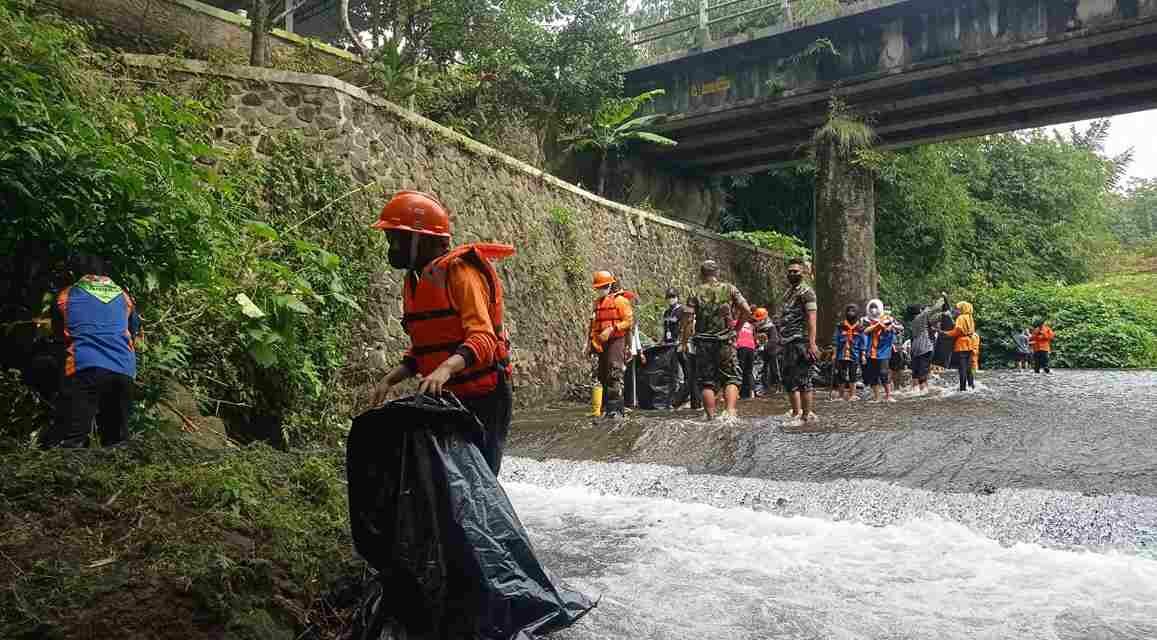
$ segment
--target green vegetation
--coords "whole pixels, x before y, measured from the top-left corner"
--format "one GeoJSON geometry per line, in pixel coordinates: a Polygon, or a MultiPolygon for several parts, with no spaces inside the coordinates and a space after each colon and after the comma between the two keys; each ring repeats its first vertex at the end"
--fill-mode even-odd
{"type": "Polygon", "coordinates": [[[1116,280],[1064,287],[1035,286],[1016,288],[1008,286],[978,289],[973,300],[978,311],[978,325],[982,338],[982,356],[986,362],[1001,365],[1010,362],[1014,351],[1011,335],[1031,324],[1032,319],[1048,319],[1057,334],[1053,357],[1056,366],[1091,368],[1157,368],[1157,302],[1152,294],[1157,284],[1157,273],[1135,277],[1148,286],[1145,295],[1123,291],[1116,280]]]}
{"type": "Polygon", "coordinates": [[[278,452],[261,445],[233,451],[207,451],[175,438],[156,436],[134,440],[126,449],[0,453],[5,479],[0,486],[0,556],[0,638],[149,637],[265,639],[335,636],[341,602],[329,595],[343,576],[353,583],[362,570],[352,558],[341,460],[336,454],[278,452]]]}
{"type": "MultiPolygon", "coordinates": [[[[1007,328],[1030,323],[1034,315],[1055,317],[1058,334],[1058,363],[1071,366],[1157,366],[1152,354],[1151,325],[1152,278],[1153,228],[1157,207],[1153,181],[1137,181],[1122,190],[1119,184],[1129,154],[1111,158],[1102,155],[1108,124],[1099,120],[1083,131],[1053,134],[1042,131],[998,135],[914,148],[895,153],[852,154],[854,159],[875,171],[877,196],[876,238],[883,299],[895,306],[930,300],[937,291],[947,290],[955,297],[975,297],[980,331],[986,336],[985,360],[1000,361],[1012,344],[1007,328]],[[1133,270],[1106,278],[1099,274],[1120,268],[1133,270]]],[[[814,169],[810,164],[729,182],[733,206],[724,221],[728,228],[749,233],[764,230],[811,238],[814,169]]],[[[862,150],[870,140],[870,128],[845,118],[837,107],[823,134],[862,150]]]]}
{"type": "Polygon", "coordinates": [[[571,142],[571,149],[575,151],[593,150],[598,154],[597,181],[597,194],[605,195],[605,189],[608,155],[617,151],[631,141],[637,141],[664,146],[676,146],[676,141],[645,130],[665,116],[661,114],[634,117],[640,108],[655,98],[665,94],[665,90],[657,89],[630,98],[606,100],[594,114],[591,122],[582,134],[571,142]]]}
{"type": "MultiPolygon", "coordinates": [[[[32,17],[23,2],[0,0],[0,206],[6,213],[0,224],[0,254],[34,260],[48,275],[43,289],[22,288],[26,273],[5,273],[5,321],[26,322],[43,313],[46,289],[63,285],[66,258],[85,251],[109,258],[113,277],[132,292],[144,314],[147,344],[141,355],[139,429],[158,427],[156,406],[175,380],[210,407],[220,406],[231,436],[243,441],[259,438],[278,443],[337,441],[351,409],[348,386],[335,383],[351,344],[350,330],[379,239],[366,229],[361,202],[370,195],[298,137],[267,141],[261,149],[272,161],[260,161],[245,150],[232,153],[211,146],[209,119],[214,101],[175,96],[129,81],[88,44],[82,28],[50,17],[32,17]]],[[[0,423],[0,430],[23,439],[34,419],[0,423]]],[[[4,397],[19,396],[5,377],[4,397]]]]}
{"type": "Polygon", "coordinates": [[[722,234],[726,237],[746,242],[761,248],[790,257],[799,257],[810,259],[810,251],[795,237],[773,231],[734,231],[722,234]]]}

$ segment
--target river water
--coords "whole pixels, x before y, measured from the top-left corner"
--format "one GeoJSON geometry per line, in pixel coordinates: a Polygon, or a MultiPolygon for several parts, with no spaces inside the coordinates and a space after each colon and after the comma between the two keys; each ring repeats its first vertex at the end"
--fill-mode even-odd
{"type": "Polygon", "coordinates": [[[707,423],[693,413],[639,413],[621,422],[593,421],[571,407],[539,414],[515,424],[501,479],[544,561],[565,582],[602,599],[598,609],[558,637],[569,640],[732,638],[943,638],[1152,639],[1157,633],[1157,373],[1060,371],[1051,376],[985,371],[977,394],[942,392],[889,404],[821,402],[819,427],[793,431],[783,429],[782,400],[741,402],[741,419],[707,423]]]}

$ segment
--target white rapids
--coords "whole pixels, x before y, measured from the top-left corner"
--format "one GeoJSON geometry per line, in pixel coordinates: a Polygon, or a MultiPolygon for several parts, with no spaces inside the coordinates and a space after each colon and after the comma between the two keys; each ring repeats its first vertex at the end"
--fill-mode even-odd
{"type": "MultiPolygon", "coordinates": [[[[578,480],[566,463],[511,459],[503,483],[545,564],[562,580],[602,600],[598,609],[580,623],[556,636],[565,639],[875,639],[926,638],[1157,639],[1157,563],[1144,547],[1145,528],[1133,522],[1134,548],[1121,551],[1121,544],[1076,546],[1071,541],[1021,542],[994,539],[973,527],[932,511],[906,513],[874,522],[804,515],[651,496],[612,481],[625,492],[615,495],[596,487],[591,475],[615,478],[638,471],[640,466],[581,463],[587,481],[578,480]]],[[[683,475],[721,503],[709,485],[754,481],[683,475]]],[[[991,495],[992,515],[1016,507],[1018,501],[991,495]]],[[[1105,506],[1079,495],[1066,508],[1081,510],[1105,506]]],[[[1025,504],[1056,502],[1060,495],[1027,497],[1025,504]]],[[[788,484],[758,481],[780,492],[788,484]]],[[[812,485],[821,493],[841,486],[812,485]]],[[[675,484],[679,472],[672,469],[667,482],[675,484]]]]}

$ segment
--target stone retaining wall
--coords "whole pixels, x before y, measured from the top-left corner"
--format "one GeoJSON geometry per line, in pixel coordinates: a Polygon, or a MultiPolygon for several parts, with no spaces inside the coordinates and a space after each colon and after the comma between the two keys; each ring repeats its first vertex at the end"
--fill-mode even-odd
{"type": "MultiPolygon", "coordinates": [[[[207,77],[228,96],[215,132],[222,146],[246,145],[259,154],[273,137],[292,131],[317,142],[331,159],[348,168],[358,183],[376,183],[385,194],[407,187],[436,193],[452,211],[456,243],[479,241],[510,242],[518,247],[518,255],[498,264],[507,288],[508,325],[515,348],[515,388],[521,405],[556,398],[568,388],[589,383],[590,369],[583,353],[592,297],[589,282],[592,269],[615,271],[626,287],[642,294],[643,333],[656,336],[656,316],[668,285],[687,290],[696,279],[698,263],[709,257],[720,261],[724,277],[735,282],[753,302],[763,304],[779,299],[784,258],[682,223],[605,200],[332,77],[245,67],[216,67],[200,62],[127,54],[124,59],[136,75],[163,79],[174,88],[193,94],[204,91],[207,77]]],[[[400,274],[385,269],[375,278],[360,336],[363,343],[356,355],[366,367],[390,366],[408,343],[400,325],[400,274]]],[[[367,225],[376,218],[376,210],[365,211],[367,225]]]]}
{"type": "MultiPolygon", "coordinates": [[[[142,39],[148,42],[151,51],[169,51],[173,48],[185,49],[200,57],[226,52],[241,60],[248,60],[250,45],[250,21],[238,15],[195,0],[43,0],[65,15],[98,25],[103,31],[117,34],[115,40],[142,39]]],[[[279,29],[273,29],[268,40],[272,55],[299,56],[305,51],[327,59],[332,67],[339,69],[351,68],[359,61],[356,56],[333,46],[279,29]]]]}

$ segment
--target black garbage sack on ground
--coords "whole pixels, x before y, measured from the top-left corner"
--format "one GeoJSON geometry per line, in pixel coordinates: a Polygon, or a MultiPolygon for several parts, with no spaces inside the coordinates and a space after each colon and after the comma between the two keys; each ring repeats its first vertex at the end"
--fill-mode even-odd
{"type": "Polygon", "coordinates": [[[647,363],[641,368],[640,395],[640,407],[647,409],[657,409],[670,408],[674,397],[679,391],[676,387],[675,373],[677,366],[677,346],[673,344],[667,345],[657,345],[646,348],[643,352],[647,363]]]}
{"type": "Polygon", "coordinates": [[[469,440],[482,429],[475,417],[455,401],[418,396],[395,401],[356,417],[347,442],[347,470],[351,531],[356,550],[378,572],[362,601],[347,638],[359,640],[432,639],[526,640],[569,626],[596,606],[587,596],[555,584],[535,556],[528,537],[503,490],[478,449],[469,440]]]}

